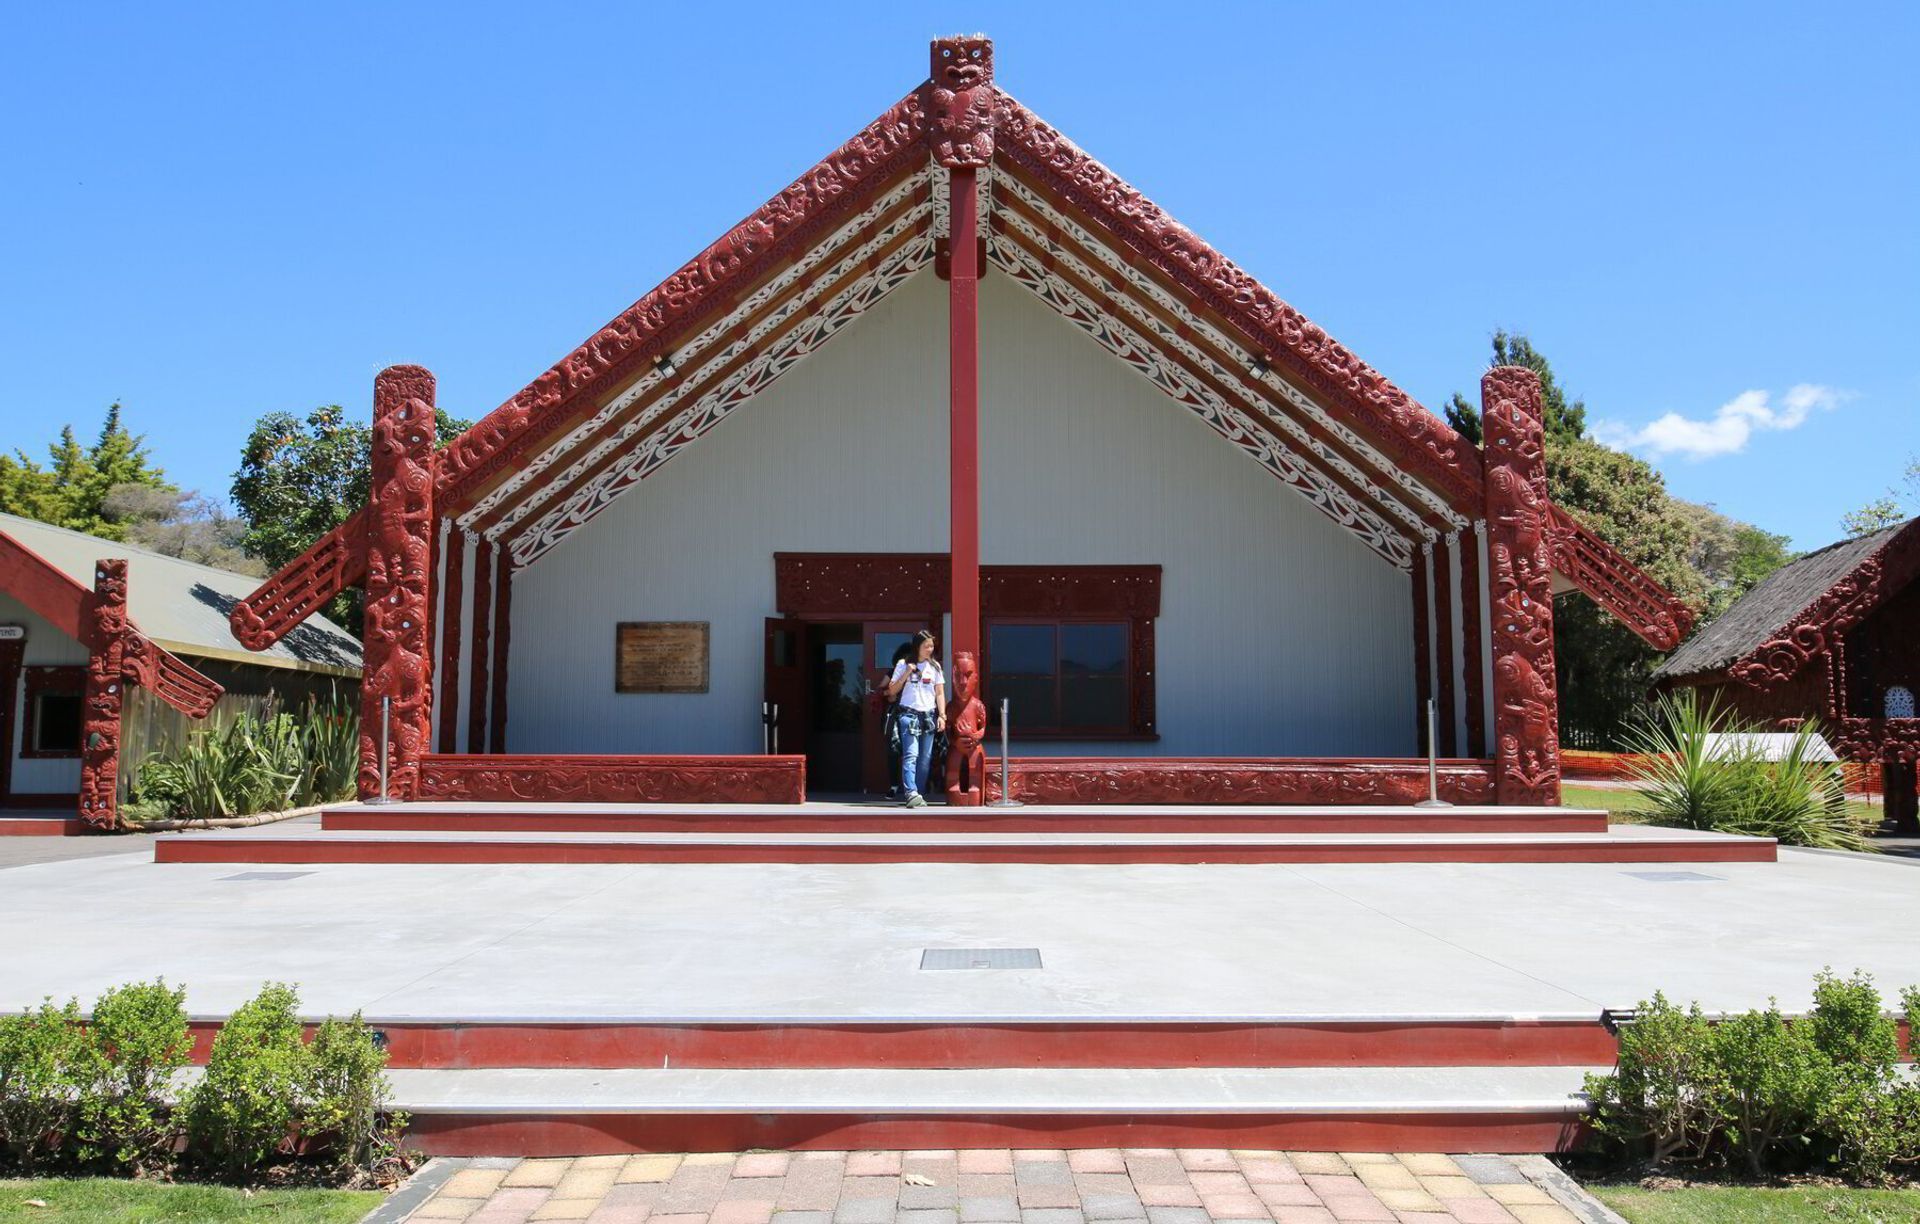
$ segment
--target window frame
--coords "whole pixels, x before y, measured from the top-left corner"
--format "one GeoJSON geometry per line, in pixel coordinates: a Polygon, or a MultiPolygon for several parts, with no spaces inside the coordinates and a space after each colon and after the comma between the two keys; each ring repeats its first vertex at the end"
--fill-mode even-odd
{"type": "Polygon", "coordinates": [[[23,668],[24,689],[20,748],[19,759],[78,759],[82,757],[85,740],[85,711],[84,698],[87,668],[82,665],[37,665],[23,668]],[[80,724],[76,744],[72,750],[43,750],[36,746],[39,700],[43,695],[75,695],[81,699],[80,724]]]}
{"type": "Polygon", "coordinates": [[[983,685],[989,702],[988,719],[990,731],[997,734],[999,726],[999,708],[993,685],[992,640],[994,629],[1002,625],[1043,625],[1055,629],[1053,677],[1056,709],[1060,706],[1062,627],[1072,625],[1119,626],[1123,635],[1123,676],[1125,683],[1125,713],[1121,724],[1097,728],[1056,726],[1036,727],[1015,716],[1009,737],[1013,740],[1068,742],[1121,742],[1158,740],[1150,706],[1143,699],[1152,678],[1152,636],[1149,625],[1143,626],[1140,618],[1119,614],[1088,614],[1080,615],[995,615],[983,618],[981,654],[983,685]]]}

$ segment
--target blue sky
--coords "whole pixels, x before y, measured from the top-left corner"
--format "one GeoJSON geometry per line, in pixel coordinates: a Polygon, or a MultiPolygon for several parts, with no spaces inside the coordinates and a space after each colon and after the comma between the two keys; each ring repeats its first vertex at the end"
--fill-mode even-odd
{"type": "Polygon", "coordinates": [[[224,494],[246,430],[260,412],[338,402],[364,416],[375,370],[405,360],[434,369],[445,408],[476,418],[503,400],[922,78],[929,35],[980,29],[996,38],[999,82],[1431,407],[1475,385],[1495,326],[1528,332],[1612,439],[1657,459],[1675,491],[1815,546],[1839,535],[1838,517],[1891,485],[1920,443],[1920,93],[1911,84],[1920,5],[1494,5],[534,5],[11,5],[2,25],[14,54],[1,82],[0,445],[38,450],[64,420],[89,430],[116,397],[176,480],[224,494]]]}

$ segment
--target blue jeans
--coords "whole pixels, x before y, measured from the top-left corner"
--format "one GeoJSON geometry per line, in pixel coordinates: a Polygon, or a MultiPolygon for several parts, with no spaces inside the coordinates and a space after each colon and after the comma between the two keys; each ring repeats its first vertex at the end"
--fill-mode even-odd
{"type": "Polygon", "coordinates": [[[900,781],[904,799],[922,793],[928,782],[932,760],[934,731],[936,714],[930,711],[915,711],[902,708],[897,715],[901,746],[901,772],[900,781]]]}

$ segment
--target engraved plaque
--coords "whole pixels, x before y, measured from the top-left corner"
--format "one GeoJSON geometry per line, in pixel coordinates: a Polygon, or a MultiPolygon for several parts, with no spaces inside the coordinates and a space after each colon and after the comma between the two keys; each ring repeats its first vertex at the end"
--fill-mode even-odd
{"type": "Polygon", "coordinates": [[[709,688],[710,622],[622,622],[617,625],[616,646],[616,693],[707,693],[709,688]]]}

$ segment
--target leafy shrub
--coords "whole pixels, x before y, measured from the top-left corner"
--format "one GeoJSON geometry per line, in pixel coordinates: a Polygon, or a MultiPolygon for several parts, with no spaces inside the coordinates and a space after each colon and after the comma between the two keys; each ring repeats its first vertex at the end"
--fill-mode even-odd
{"type": "Polygon", "coordinates": [[[1757,747],[1712,740],[1713,735],[1750,730],[1720,707],[1713,696],[1702,701],[1692,689],[1660,696],[1645,719],[1629,732],[1629,749],[1640,758],[1631,766],[1634,777],[1643,784],[1651,820],[1662,825],[1775,838],[1783,844],[1845,850],[1871,850],[1867,829],[1847,808],[1842,763],[1816,759],[1820,727],[1810,720],[1794,730],[1779,760],[1769,760],[1757,747]]]}
{"type": "Polygon", "coordinates": [[[110,989],[95,1003],[89,1028],[96,1055],[91,1064],[93,1079],[83,1087],[79,1103],[77,1155],[82,1162],[135,1170],[156,1165],[170,1155],[175,1131],[169,1116],[179,1071],[189,1062],[192,1044],[184,1003],[184,992],[159,980],[110,989]]]}
{"type": "Polygon", "coordinates": [[[370,1167],[394,1154],[399,1133],[405,1126],[405,1116],[386,1117],[383,1109],[391,1087],[384,1075],[388,1054],[357,1012],[349,1019],[328,1018],[317,1027],[309,1047],[311,1067],[302,1131],[311,1141],[323,1141],[334,1164],[343,1167],[370,1167]]]}
{"type": "Polygon", "coordinates": [[[310,1063],[297,1010],[297,993],[285,984],[268,983],[256,997],[234,1011],[214,1039],[203,1078],[183,1101],[190,1156],[220,1175],[233,1176],[261,1166],[276,1155],[290,1151],[310,1063]]]}
{"type": "MultiPolygon", "coordinates": [[[[1804,1019],[1789,1020],[1774,1006],[1712,1023],[1695,1006],[1683,1011],[1658,993],[1621,1032],[1618,1065],[1613,1075],[1587,1077],[1596,1135],[1625,1154],[1657,1164],[1738,1165],[1754,1176],[1806,1171],[1837,1174],[1864,1183],[1883,1181],[1896,1166],[1920,1163],[1920,1089],[1900,1069],[1897,1024],[1883,1012],[1880,994],[1866,974],[1843,979],[1828,972],[1816,977],[1813,1008],[1804,1019]]],[[[1920,1015],[1920,990],[1909,989],[1901,998],[1909,1024],[1920,1015]]]]}
{"type": "Polygon", "coordinates": [[[83,1085],[91,1081],[96,1054],[75,999],[57,1008],[49,998],[38,1009],[18,1016],[0,1016],[0,1146],[10,1161],[28,1172],[59,1158],[65,1144],[72,1138],[83,1085]]]}
{"type": "Polygon", "coordinates": [[[309,703],[298,715],[284,712],[263,717],[245,711],[195,727],[179,750],[142,761],[130,806],[136,812],[190,819],[226,818],[337,800],[352,795],[358,763],[358,721],[347,702],[309,703]]]}

